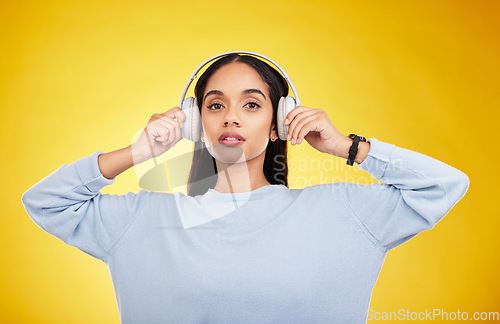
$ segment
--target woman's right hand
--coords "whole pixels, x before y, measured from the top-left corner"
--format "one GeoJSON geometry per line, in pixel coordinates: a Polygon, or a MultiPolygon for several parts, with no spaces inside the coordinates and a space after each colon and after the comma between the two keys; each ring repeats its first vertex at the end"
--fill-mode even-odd
{"type": "Polygon", "coordinates": [[[133,153],[134,164],[141,163],[164,153],[182,139],[181,132],[181,127],[183,127],[186,117],[183,111],[179,107],[175,107],[161,114],[156,113],[152,115],[137,141],[132,146],[132,155],[133,153]]]}

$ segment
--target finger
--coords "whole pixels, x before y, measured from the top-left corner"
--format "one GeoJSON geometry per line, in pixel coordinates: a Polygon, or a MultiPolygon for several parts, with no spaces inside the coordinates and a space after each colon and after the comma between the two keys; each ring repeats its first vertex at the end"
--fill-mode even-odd
{"type": "Polygon", "coordinates": [[[186,120],[186,116],[184,112],[179,108],[179,111],[176,112],[175,115],[177,119],[179,122],[179,123],[183,124],[186,120]]]}
{"type": "Polygon", "coordinates": [[[184,113],[179,107],[176,107],[163,114],[167,116],[172,119],[176,118],[179,123],[184,123],[186,119],[186,117],[184,113]]]}
{"type": "Polygon", "coordinates": [[[175,127],[175,143],[176,143],[182,139],[181,131],[181,127],[179,124],[179,127],[175,127]]]}
{"type": "Polygon", "coordinates": [[[154,142],[162,142],[167,141],[169,136],[169,132],[168,128],[163,125],[159,122],[150,127],[150,133],[153,137],[154,142]]]}
{"type": "Polygon", "coordinates": [[[148,146],[152,149],[157,145],[163,140],[168,137],[168,130],[167,130],[162,126],[156,123],[154,124],[149,124],[147,127],[147,132],[148,146]]]}
{"type": "Polygon", "coordinates": [[[176,144],[182,137],[180,127],[180,123],[177,121],[172,119],[168,119],[164,121],[169,125],[166,125],[170,131],[170,135],[169,137],[170,143],[172,146],[176,144]]]}
{"type": "Polygon", "coordinates": [[[165,116],[164,116],[161,118],[157,120],[170,124],[176,125],[180,127],[180,121],[176,120],[171,117],[165,116]]]}
{"type": "Polygon", "coordinates": [[[152,129],[147,127],[149,126],[148,125],[144,128],[143,133],[147,139],[148,145],[151,149],[153,147],[154,139],[154,135],[152,133],[152,129]]]}
{"type": "Polygon", "coordinates": [[[297,106],[288,113],[285,119],[285,125],[291,123],[297,114],[307,110],[311,110],[312,109],[307,107],[301,106],[297,106]]]}
{"type": "Polygon", "coordinates": [[[158,137],[161,136],[160,132],[158,128],[155,124],[151,123],[149,123],[146,127],[146,133],[147,133],[149,138],[153,140],[154,140],[158,137]]]}
{"type": "Polygon", "coordinates": [[[182,139],[180,122],[175,120],[168,117],[165,117],[165,119],[160,119],[165,123],[164,126],[169,128],[170,134],[169,139],[173,145],[174,144],[176,143],[181,139],[182,139]]]}
{"type": "Polygon", "coordinates": [[[167,130],[168,134],[169,135],[165,137],[167,138],[162,138],[162,145],[166,145],[168,143],[172,143],[175,139],[175,128],[178,127],[178,122],[174,120],[167,117],[166,118],[162,118],[156,121],[163,127],[163,129],[167,130]]]}
{"type": "MultiPolygon", "coordinates": [[[[168,139],[172,130],[169,130],[170,121],[174,122],[175,124],[175,121],[169,118],[164,116],[165,117],[160,117],[153,121],[149,126],[152,130],[151,133],[154,137],[155,141],[162,142],[168,141],[168,139]]],[[[159,114],[159,116],[163,116],[164,115],[159,114]]]]}
{"type": "Polygon", "coordinates": [[[292,140],[292,144],[298,144],[299,135],[303,134],[303,136],[307,135],[308,132],[309,134],[309,128],[305,126],[312,121],[316,120],[316,116],[314,114],[305,117],[300,120],[294,129],[292,134],[291,135],[292,140]]]}
{"type": "Polygon", "coordinates": [[[321,132],[321,129],[318,128],[317,118],[316,120],[312,120],[304,124],[301,130],[297,136],[296,143],[296,144],[300,144],[305,137],[311,132],[313,131],[317,132],[321,132]]]}
{"type": "Polygon", "coordinates": [[[316,110],[312,110],[314,109],[310,110],[303,111],[299,114],[297,114],[293,121],[290,124],[288,128],[288,133],[287,140],[291,140],[292,138],[292,134],[297,125],[300,121],[303,118],[316,113],[316,110]]]}

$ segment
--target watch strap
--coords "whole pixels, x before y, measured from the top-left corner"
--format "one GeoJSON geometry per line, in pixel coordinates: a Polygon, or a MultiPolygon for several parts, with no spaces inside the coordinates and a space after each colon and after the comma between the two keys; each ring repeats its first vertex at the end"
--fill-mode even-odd
{"type": "Polygon", "coordinates": [[[353,142],[349,150],[349,155],[346,164],[352,166],[354,163],[354,161],[358,151],[359,142],[361,141],[366,142],[366,138],[362,136],[355,134],[351,134],[350,133],[349,138],[353,139],[353,142]]]}

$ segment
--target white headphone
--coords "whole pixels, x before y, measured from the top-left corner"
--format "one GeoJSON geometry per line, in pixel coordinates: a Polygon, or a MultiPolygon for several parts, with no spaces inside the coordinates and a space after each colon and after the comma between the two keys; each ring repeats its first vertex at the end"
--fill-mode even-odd
{"type": "Polygon", "coordinates": [[[289,112],[298,106],[300,106],[300,100],[296,90],[292,82],[285,71],[275,62],[266,56],[257,53],[246,51],[232,51],[228,52],[225,52],[212,57],[204,62],[194,71],[184,89],[180,101],[179,106],[187,117],[181,130],[181,135],[185,138],[192,141],[199,141],[201,134],[201,118],[196,98],[190,97],[184,100],[187,90],[201,68],[211,61],[217,58],[228,54],[237,53],[254,55],[265,59],[272,63],[282,72],[284,77],[288,82],[294,94],[295,98],[289,96],[280,98],[278,105],[277,119],[278,129],[278,134],[280,139],[286,141],[288,132],[288,126],[284,124],[285,118],[289,112]]]}

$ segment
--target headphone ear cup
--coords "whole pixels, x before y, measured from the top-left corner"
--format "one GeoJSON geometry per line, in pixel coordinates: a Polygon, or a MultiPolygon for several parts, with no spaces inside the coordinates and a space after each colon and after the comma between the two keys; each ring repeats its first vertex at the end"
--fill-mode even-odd
{"type": "Polygon", "coordinates": [[[280,139],[284,141],[288,140],[287,139],[288,131],[289,126],[284,124],[285,119],[288,114],[296,107],[296,103],[294,98],[288,96],[286,97],[281,97],[278,104],[277,118],[278,130],[278,134],[280,139]]]}
{"type": "Polygon", "coordinates": [[[200,140],[201,130],[201,118],[199,110],[197,104],[196,98],[190,97],[184,100],[181,108],[184,113],[186,117],[186,121],[181,129],[181,133],[182,137],[192,141],[196,142],[200,140]]]}

